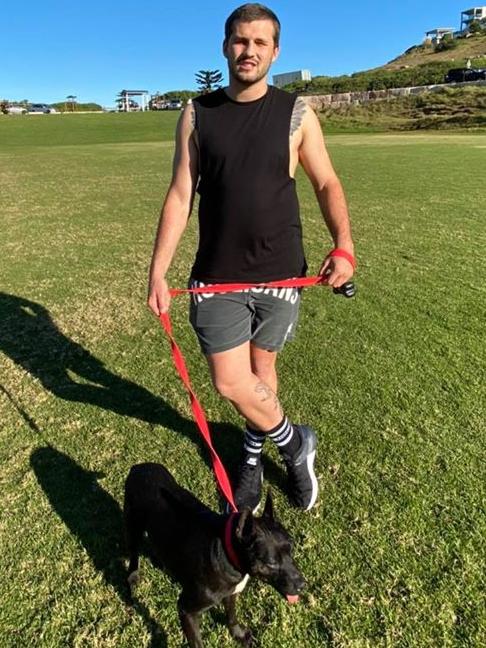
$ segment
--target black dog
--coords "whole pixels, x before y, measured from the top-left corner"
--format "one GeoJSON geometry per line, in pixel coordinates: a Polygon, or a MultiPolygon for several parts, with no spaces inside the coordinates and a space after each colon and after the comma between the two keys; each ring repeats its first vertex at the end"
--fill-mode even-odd
{"type": "Polygon", "coordinates": [[[178,602],[179,615],[182,627],[191,648],[202,648],[199,626],[200,613],[223,601],[231,635],[246,646],[250,645],[252,639],[249,630],[241,626],[236,619],[235,606],[236,594],[243,589],[250,575],[269,583],[291,603],[298,602],[298,594],[304,585],[304,581],[291,556],[291,541],[287,532],[274,518],[272,500],[269,493],[262,517],[256,519],[249,509],[228,515],[214,513],[188,491],[180,487],[166,469],[160,464],[144,463],[132,467],[126,481],[124,510],[127,544],[130,560],[128,581],[131,589],[138,582],[139,553],[144,531],[149,536],[155,565],[164,569],[183,586],[178,602]]]}

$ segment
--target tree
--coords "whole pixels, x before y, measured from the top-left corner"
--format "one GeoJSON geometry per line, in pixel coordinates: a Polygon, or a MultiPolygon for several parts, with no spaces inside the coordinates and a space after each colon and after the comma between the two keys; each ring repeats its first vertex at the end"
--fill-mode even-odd
{"type": "Polygon", "coordinates": [[[473,20],[468,24],[468,29],[471,34],[475,34],[480,33],[483,31],[483,27],[480,21],[478,20],[473,20]]]}
{"type": "Polygon", "coordinates": [[[223,74],[218,70],[200,70],[196,75],[196,81],[198,85],[200,92],[204,94],[208,93],[216,89],[221,87],[221,83],[223,78],[223,74]]]}

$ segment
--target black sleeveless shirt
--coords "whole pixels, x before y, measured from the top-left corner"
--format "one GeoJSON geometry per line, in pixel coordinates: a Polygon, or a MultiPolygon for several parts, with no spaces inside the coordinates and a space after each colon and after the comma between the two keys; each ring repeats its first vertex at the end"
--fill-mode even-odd
{"type": "Polygon", "coordinates": [[[304,275],[307,269],[302,242],[302,232],[295,182],[289,175],[289,139],[291,117],[296,97],[270,85],[266,94],[258,100],[247,102],[235,102],[221,89],[193,100],[199,147],[199,245],[192,273],[195,279],[210,282],[262,282],[304,275]]]}

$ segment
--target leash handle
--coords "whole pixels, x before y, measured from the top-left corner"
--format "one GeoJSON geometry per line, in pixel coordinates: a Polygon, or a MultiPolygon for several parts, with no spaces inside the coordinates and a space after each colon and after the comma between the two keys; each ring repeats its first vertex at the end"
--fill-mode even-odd
{"type": "Polygon", "coordinates": [[[355,296],[357,288],[353,282],[347,282],[338,288],[333,288],[333,294],[340,294],[347,298],[351,298],[355,296]]]}

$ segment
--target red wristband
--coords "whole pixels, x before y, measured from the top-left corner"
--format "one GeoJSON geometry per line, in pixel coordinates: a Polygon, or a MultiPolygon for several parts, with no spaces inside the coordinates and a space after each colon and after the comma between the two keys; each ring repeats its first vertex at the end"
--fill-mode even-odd
{"type": "Polygon", "coordinates": [[[357,265],[355,257],[350,253],[343,249],[339,248],[334,248],[328,255],[328,257],[341,257],[347,260],[353,267],[353,269],[356,269],[356,265],[357,265]]]}

